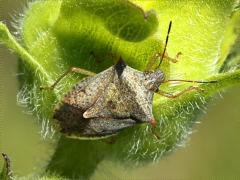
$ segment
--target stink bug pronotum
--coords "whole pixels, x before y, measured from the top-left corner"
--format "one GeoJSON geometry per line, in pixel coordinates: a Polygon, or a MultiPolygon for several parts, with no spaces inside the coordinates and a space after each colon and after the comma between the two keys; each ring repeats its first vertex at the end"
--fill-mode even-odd
{"type": "Polygon", "coordinates": [[[116,64],[98,74],[80,68],[72,67],[60,77],[57,80],[53,85],[46,89],[53,89],[59,82],[63,78],[70,72],[80,73],[89,76],[75,85],[72,90],[67,93],[60,104],[55,108],[54,118],[58,120],[61,128],[61,132],[70,137],[87,138],[102,138],[117,134],[120,131],[126,128],[142,123],[148,123],[155,127],[156,123],[152,111],[152,104],[154,92],[169,98],[175,98],[189,91],[196,90],[201,90],[197,87],[191,86],[181,92],[174,94],[164,92],[158,89],[162,83],[167,83],[173,81],[199,83],[213,83],[217,81],[210,81],[174,80],[165,80],[163,72],[159,68],[164,58],[176,63],[176,59],[170,58],[165,54],[171,28],[172,22],[170,22],[163,53],[159,53],[148,62],[147,69],[161,57],[159,65],[157,69],[153,71],[147,71],[142,72],[127,66],[123,59],[121,57],[116,64]]]}

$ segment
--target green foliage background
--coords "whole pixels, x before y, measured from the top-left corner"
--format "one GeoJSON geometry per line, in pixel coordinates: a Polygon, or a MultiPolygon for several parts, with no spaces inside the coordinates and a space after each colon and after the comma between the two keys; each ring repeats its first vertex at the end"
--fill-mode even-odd
{"type": "MultiPolygon", "coordinates": [[[[19,70],[25,74],[20,80],[21,84],[21,91],[28,100],[29,108],[43,121],[52,120],[53,109],[60,100],[64,93],[84,76],[74,75],[64,80],[54,92],[41,92],[38,87],[52,84],[57,77],[72,66],[78,66],[98,73],[115,63],[109,54],[115,54],[124,58],[129,66],[139,70],[144,70],[148,60],[157,52],[161,52],[169,21],[174,21],[168,48],[169,56],[175,56],[180,50],[183,54],[177,64],[171,64],[164,62],[163,69],[168,79],[216,80],[220,83],[199,86],[206,91],[202,93],[194,92],[185,95],[175,100],[171,100],[155,95],[154,100],[154,114],[159,123],[157,129],[160,135],[160,140],[153,139],[149,125],[143,125],[128,129],[118,135],[116,143],[111,145],[101,141],[89,141],[64,138],[59,134],[59,139],[56,151],[46,169],[47,174],[60,177],[89,177],[102,159],[108,159],[134,165],[154,161],[182,144],[191,131],[193,125],[209,101],[217,92],[229,87],[240,83],[239,59],[239,27],[240,15],[237,2],[233,0],[191,1],[154,1],[140,0],[136,1],[114,0],[82,0],[52,1],[35,1],[29,4],[25,11],[23,19],[19,20],[19,27],[20,35],[19,39],[14,38],[3,23],[0,24],[0,41],[19,55],[21,62],[19,70]],[[97,59],[90,55],[92,51],[96,54],[97,59]]],[[[162,87],[163,90],[170,92],[180,91],[190,84],[182,84],[180,85],[171,85],[162,87]]]]}

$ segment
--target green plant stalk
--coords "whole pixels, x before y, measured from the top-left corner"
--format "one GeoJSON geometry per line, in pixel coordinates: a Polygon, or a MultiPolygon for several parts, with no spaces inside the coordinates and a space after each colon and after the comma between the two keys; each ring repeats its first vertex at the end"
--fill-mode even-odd
{"type": "Polygon", "coordinates": [[[48,73],[47,72],[42,66],[42,65],[38,63],[38,61],[23,48],[17,41],[9,31],[5,24],[4,25],[1,21],[0,23],[0,42],[4,43],[5,45],[20,57],[23,62],[24,62],[31,67],[29,68],[35,69],[35,70],[40,72],[47,81],[51,81],[52,80],[48,73]]]}

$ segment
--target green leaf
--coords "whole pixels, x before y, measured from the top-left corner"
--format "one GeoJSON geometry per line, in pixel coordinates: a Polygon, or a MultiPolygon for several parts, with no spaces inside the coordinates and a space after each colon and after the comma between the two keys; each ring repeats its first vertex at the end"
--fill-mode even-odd
{"type": "MultiPolygon", "coordinates": [[[[99,163],[104,159],[127,162],[128,167],[135,163],[140,164],[157,160],[164,155],[182,144],[192,131],[192,127],[212,97],[220,91],[229,87],[240,84],[240,70],[235,70],[223,73],[218,72],[226,62],[227,57],[237,37],[232,30],[238,22],[239,14],[237,9],[232,13],[236,4],[234,0],[179,1],[175,0],[165,1],[132,0],[131,2],[124,0],[74,0],[62,1],[37,1],[30,3],[29,8],[21,22],[21,41],[17,42],[9,32],[4,24],[0,23],[0,41],[19,55],[22,63],[20,68],[25,74],[21,81],[23,97],[27,97],[29,106],[36,115],[44,121],[51,120],[54,127],[52,119],[54,108],[68,90],[84,76],[74,75],[64,79],[54,92],[40,91],[40,87],[49,85],[70,67],[75,66],[87,69],[97,73],[101,72],[115,63],[110,55],[112,54],[123,57],[129,66],[139,70],[144,70],[148,62],[156,53],[161,52],[167,32],[169,21],[172,20],[173,24],[167,49],[169,56],[174,57],[178,52],[182,52],[179,62],[175,64],[164,61],[162,68],[168,79],[209,80],[218,80],[218,83],[204,84],[198,86],[205,92],[192,92],[184,95],[174,100],[169,100],[158,95],[154,95],[154,114],[158,122],[157,131],[160,136],[159,141],[154,137],[149,126],[145,124],[124,130],[116,138],[116,143],[111,144],[101,141],[79,140],[60,137],[55,153],[47,167],[47,174],[54,176],[87,178],[93,173],[99,163]],[[96,57],[91,56],[93,51],[96,57]]],[[[190,85],[185,83],[176,86],[166,85],[160,87],[163,91],[172,92],[181,91],[190,85]]]]}
{"type": "Polygon", "coordinates": [[[231,18],[231,21],[228,23],[231,24],[227,27],[229,27],[225,33],[224,38],[225,36],[226,42],[224,45],[223,52],[224,56],[221,57],[224,63],[222,65],[220,71],[223,72],[232,71],[240,68],[240,12],[238,8],[236,7],[235,13],[234,11],[231,18]]]}

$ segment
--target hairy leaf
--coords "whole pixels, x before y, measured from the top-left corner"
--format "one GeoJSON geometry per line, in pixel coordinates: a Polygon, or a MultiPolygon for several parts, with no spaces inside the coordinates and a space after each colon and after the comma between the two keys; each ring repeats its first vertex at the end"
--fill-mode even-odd
{"type": "MultiPolygon", "coordinates": [[[[4,24],[0,23],[0,41],[19,55],[21,62],[20,71],[24,72],[24,77],[20,79],[22,87],[21,91],[27,99],[29,106],[36,115],[44,121],[51,121],[54,126],[52,119],[54,107],[71,87],[84,76],[74,75],[64,79],[54,92],[40,91],[40,86],[52,85],[53,81],[70,67],[75,66],[87,69],[98,73],[111,66],[116,62],[110,55],[122,56],[130,67],[144,71],[148,61],[157,53],[161,53],[167,32],[169,21],[172,20],[173,25],[167,50],[169,56],[173,57],[179,52],[183,53],[178,63],[174,64],[164,61],[162,68],[169,79],[206,80],[217,80],[217,83],[197,85],[205,92],[191,92],[173,100],[154,95],[154,114],[158,122],[157,129],[160,139],[155,139],[148,124],[144,124],[121,132],[116,138],[116,143],[111,144],[101,141],[79,140],[60,137],[56,151],[46,170],[50,174],[67,177],[89,177],[95,169],[100,161],[105,158],[125,162],[132,162],[140,164],[157,160],[163,155],[181,145],[191,132],[193,125],[207,106],[208,102],[215,94],[224,89],[240,83],[240,70],[235,69],[228,72],[219,72],[226,62],[226,58],[238,36],[240,31],[232,31],[239,22],[239,13],[237,8],[233,11],[237,1],[232,0],[180,1],[176,0],[162,1],[134,0],[130,1],[122,0],[73,0],[63,1],[37,1],[30,3],[20,24],[21,41],[16,41],[4,24]]],[[[175,85],[166,85],[160,88],[168,92],[178,92],[193,84],[184,83],[175,85]]],[[[234,67],[235,63],[228,65],[228,67],[234,67]]],[[[239,61],[239,55],[235,57],[239,61]]]]}

